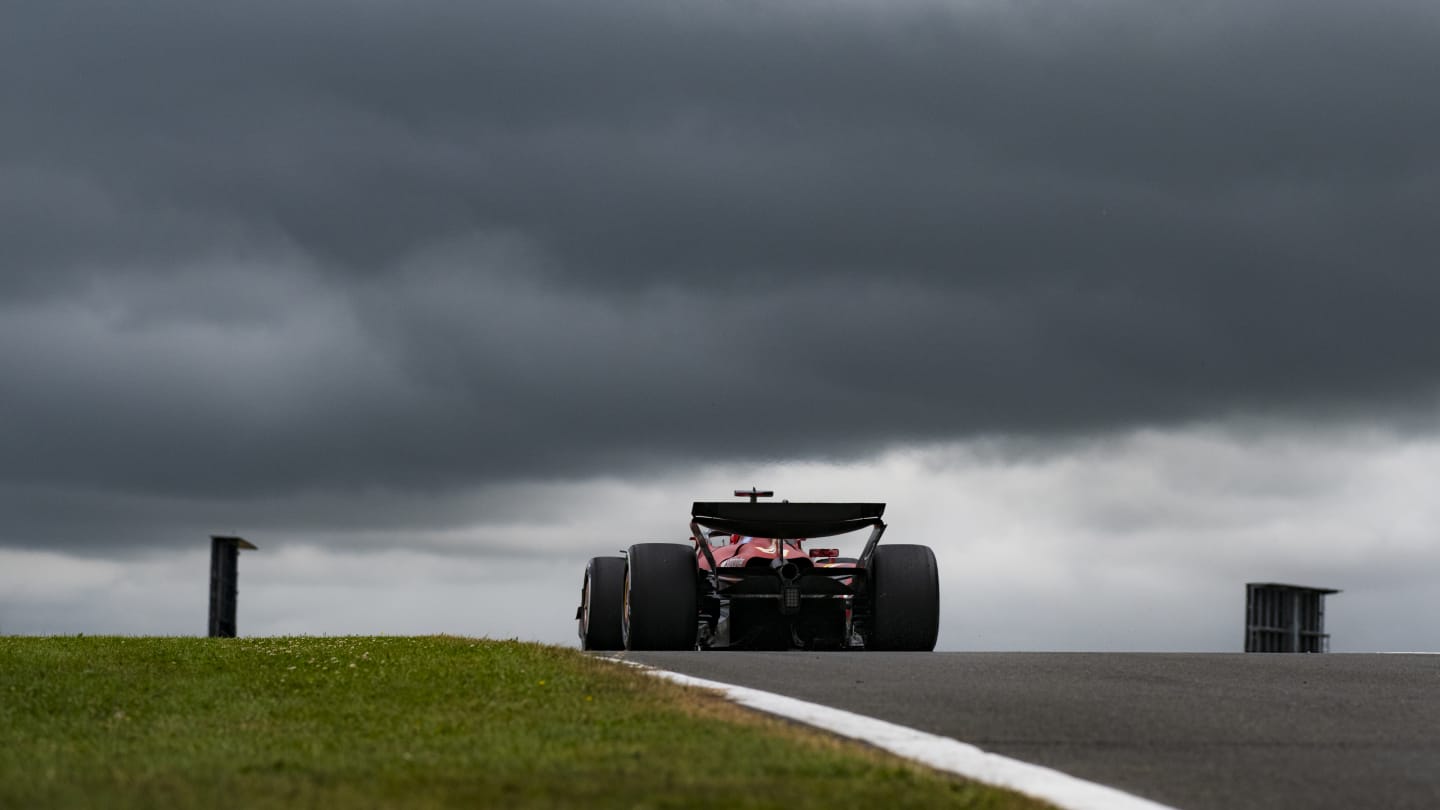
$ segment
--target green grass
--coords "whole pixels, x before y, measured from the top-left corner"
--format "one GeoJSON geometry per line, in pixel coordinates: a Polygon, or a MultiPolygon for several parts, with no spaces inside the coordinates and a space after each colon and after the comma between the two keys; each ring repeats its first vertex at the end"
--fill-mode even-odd
{"type": "Polygon", "coordinates": [[[566,649],[514,642],[438,637],[226,638],[0,637],[0,807],[532,807],[1039,808],[1030,800],[939,775],[869,749],[745,711],[698,690],[687,689],[566,649]]]}

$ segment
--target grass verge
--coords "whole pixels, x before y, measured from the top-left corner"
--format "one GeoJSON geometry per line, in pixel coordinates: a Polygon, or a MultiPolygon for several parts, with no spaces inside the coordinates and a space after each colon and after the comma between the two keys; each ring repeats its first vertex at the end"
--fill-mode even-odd
{"type": "Polygon", "coordinates": [[[0,807],[451,807],[723,808],[945,807],[1020,810],[1046,806],[1025,798],[934,773],[882,753],[737,708],[706,692],[683,688],[567,649],[515,642],[441,637],[246,638],[0,637],[0,807]]]}

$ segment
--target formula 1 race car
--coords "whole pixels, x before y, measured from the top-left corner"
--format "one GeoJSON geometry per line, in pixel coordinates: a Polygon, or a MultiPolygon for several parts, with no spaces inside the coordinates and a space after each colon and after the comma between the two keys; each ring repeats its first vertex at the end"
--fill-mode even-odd
{"type": "Polygon", "coordinates": [[[576,617],[583,650],[799,649],[812,650],[933,650],[937,639],[939,616],[938,568],[931,548],[919,545],[878,545],[885,528],[883,503],[759,503],[773,492],[736,491],[749,502],[694,502],[688,544],[660,542],[632,544],[623,557],[595,557],[588,562],[576,617]],[[835,536],[866,528],[872,530],[858,558],[841,557],[835,548],[803,548],[806,541],[835,536]]]}

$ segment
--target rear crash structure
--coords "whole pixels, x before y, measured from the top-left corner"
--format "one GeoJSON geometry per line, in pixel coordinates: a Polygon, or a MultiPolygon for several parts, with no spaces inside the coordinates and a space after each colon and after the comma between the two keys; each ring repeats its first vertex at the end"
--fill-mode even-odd
{"type": "Polygon", "coordinates": [[[932,549],[923,545],[879,544],[886,528],[883,503],[759,503],[770,492],[736,491],[749,502],[697,502],[692,505],[689,543],[656,542],[631,545],[623,557],[595,557],[587,564],[577,617],[582,648],[595,650],[788,649],[823,650],[933,650],[938,632],[939,604],[938,569],[932,549]],[[858,557],[840,557],[834,548],[805,548],[805,542],[868,529],[870,533],[858,557]]]}

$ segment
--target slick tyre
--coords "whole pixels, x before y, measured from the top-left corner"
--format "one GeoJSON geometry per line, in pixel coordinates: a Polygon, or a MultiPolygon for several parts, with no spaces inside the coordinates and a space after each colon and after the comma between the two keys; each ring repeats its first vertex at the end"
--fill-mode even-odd
{"type": "Polygon", "coordinates": [[[695,648],[698,623],[697,567],[693,549],[689,546],[667,543],[642,543],[629,547],[622,611],[622,633],[625,650],[690,650],[695,648]]]}
{"type": "Polygon", "coordinates": [[[897,544],[877,547],[869,564],[869,586],[872,596],[871,632],[866,641],[866,649],[892,651],[932,651],[938,636],[939,608],[938,566],[932,550],[926,546],[897,544]]]}
{"type": "Polygon", "coordinates": [[[584,575],[579,623],[579,634],[582,650],[612,651],[623,649],[622,622],[621,615],[624,596],[626,561],[620,557],[599,557],[590,559],[584,575]]]}

